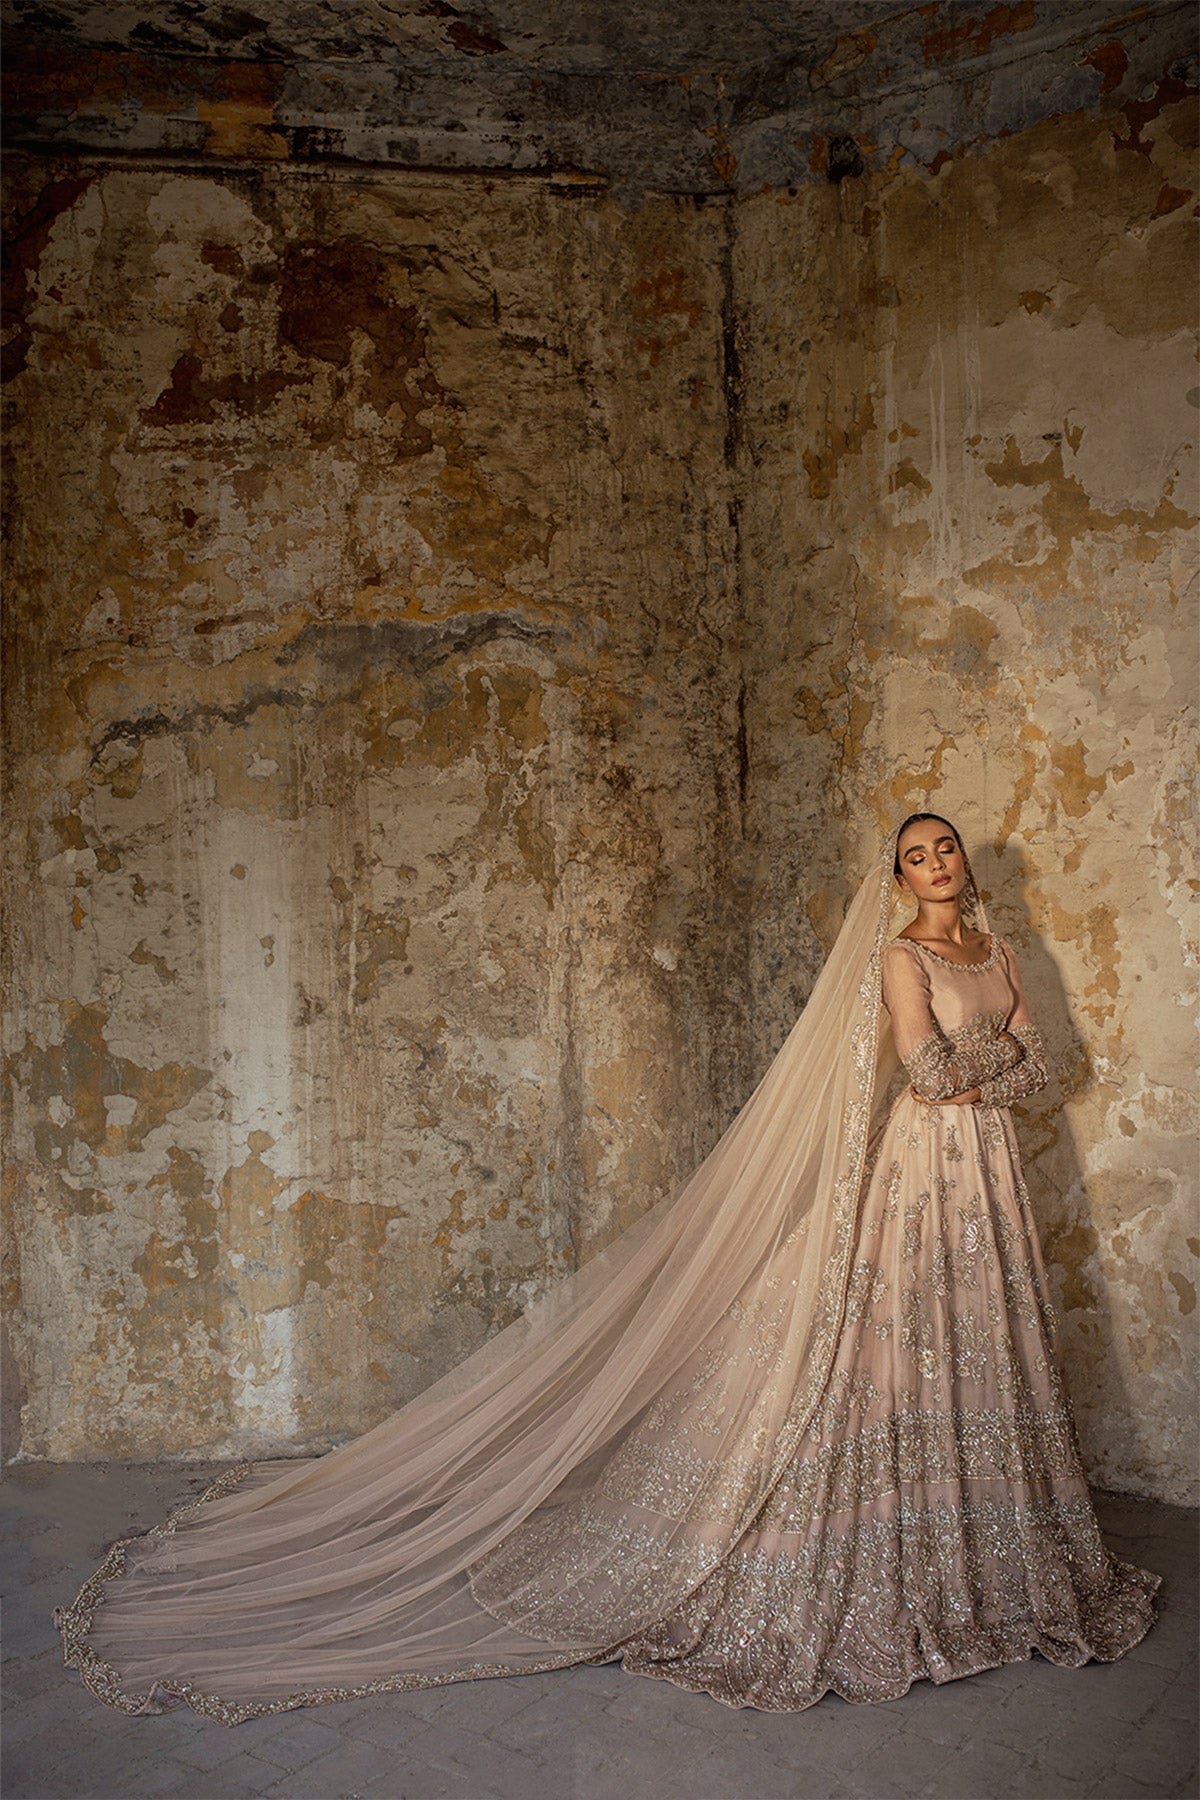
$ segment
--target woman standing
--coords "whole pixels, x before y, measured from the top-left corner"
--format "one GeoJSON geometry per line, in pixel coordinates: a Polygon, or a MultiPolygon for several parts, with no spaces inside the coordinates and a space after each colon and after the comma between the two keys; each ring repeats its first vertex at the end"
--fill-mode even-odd
{"type": "Polygon", "coordinates": [[[804,1012],[739,1117],[685,1185],[463,1365],[362,1439],[278,1477],[240,1471],[165,1529],[113,1551],[60,1619],[67,1656],[102,1699],[130,1711],[181,1701],[225,1722],[352,1695],[609,1660],[740,1705],[796,1711],[834,1690],[851,1700],[889,1700],[920,1678],[944,1681],[1038,1652],[1064,1665],[1120,1657],[1152,1623],[1156,1577],[1110,1557],[1099,1539],[1055,1351],[1055,1328],[1008,1103],[1045,1084],[1045,1061],[1010,949],[987,930],[959,834],[941,817],[908,818],[860,889],[804,1012]],[[896,884],[918,902],[914,923],[887,943],[896,884]],[[911,1079],[880,1125],[875,1115],[899,1058],[911,1079]]]}

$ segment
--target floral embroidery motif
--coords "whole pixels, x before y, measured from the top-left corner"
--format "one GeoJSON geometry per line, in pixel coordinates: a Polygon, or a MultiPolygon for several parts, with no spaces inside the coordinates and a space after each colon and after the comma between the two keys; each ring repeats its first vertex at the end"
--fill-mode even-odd
{"type": "Polygon", "coordinates": [[[977,1191],[966,1205],[957,1208],[960,1229],[953,1256],[955,1278],[962,1287],[973,1288],[978,1287],[980,1266],[990,1272],[994,1265],[994,1255],[991,1239],[984,1219],[982,1197],[977,1191]]]}
{"type": "Polygon", "coordinates": [[[852,1411],[861,1411],[882,1401],[883,1395],[872,1378],[864,1372],[853,1373],[839,1369],[831,1383],[830,1392],[815,1414],[811,1429],[814,1437],[829,1436],[847,1429],[852,1411]]]}
{"type": "Polygon", "coordinates": [[[784,1330],[786,1301],[771,1306],[765,1299],[750,1307],[736,1300],[726,1316],[751,1334],[747,1353],[757,1367],[769,1367],[778,1356],[784,1330]]]}
{"type": "Polygon", "coordinates": [[[902,1253],[906,1259],[912,1260],[919,1253],[922,1233],[922,1215],[930,1200],[929,1191],[920,1191],[905,1208],[902,1244],[902,1253]]]}
{"type": "Polygon", "coordinates": [[[883,1300],[887,1294],[888,1284],[885,1272],[865,1259],[860,1259],[854,1266],[847,1295],[846,1317],[855,1320],[864,1318],[873,1306],[883,1300]]]}

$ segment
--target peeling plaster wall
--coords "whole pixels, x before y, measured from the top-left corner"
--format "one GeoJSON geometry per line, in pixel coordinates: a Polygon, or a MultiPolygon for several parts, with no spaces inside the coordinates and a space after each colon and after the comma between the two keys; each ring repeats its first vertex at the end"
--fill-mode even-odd
{"type": "Polygon", "coordinates": [[[764,194],[740,204],[737,275],[744,384],[743,573],[753,663],[747,673],[748,827],[756,867],[753,1014],[769,1048],[789,1024],[880,830],[925,803],[960,821],[998,927],[1017,947],[1054,1066],[1051,1089],[1020,1108],[1034,1203],[1064,1324],[1063,1347],[1087,1461],[1103,1485],[1195,1501],[1196,1232],[1195,867],[1190,786],[1194,766],[1197,377],[1195,332],[1195,107],[1169,82],[1135,105],[1051,121],[942,168],[764,194]]]}
{"type": "Polygon", "coordinates": [[[739,1085],[738,970],[727,915],[740,822],[728,767],[737,725],[728,646],[736,621],[723,400],[728,205],[663,199],[630,216],[608,200],[521,182],[92,170],[32,161],[11,171],[13,284],[20,328],[10,353],[9,837],[14,951],[6,999],[12,1110],[8,1316],[25,1390],[23,1453],[53,1457],[293,1451],[361,1430],[432,1379],[686,1173],[719,1132],[739,1085]]]}
{"type": "Polygon", "coordinates": [[[381,59],[267,65],[268,45],[191,42],[194,8],[142,22],[74,0],[34,40],[12,70],[16,137],[39,155],[9,155],[7,806],[10,919],[6,1311],[16,1350],[5,1387],[33,1456],[263,1453],[316,1447],[368,1425],[450,1365],[695,1165],[784,1036],[886,822],[926,799],[961,819],[1000,928],[1017,943],[1056,1070],[1022,1126],[1087,1457],[1100,1482],[1194,1499],[1195,1191],[1189,778],[1197,377],[1193,336],[1196,124],[1187,104],[1191,9],[927,8],[842,33],[833,8],[764,12],[766,35],[796,24],[780,61],[688,72],[688,44],[656,71],[560,43],[508,61],[413,7],[403,30],[448,32],[475,74],[381,59]],[[336,163],[461,163],[454,177],[336,163]]]}

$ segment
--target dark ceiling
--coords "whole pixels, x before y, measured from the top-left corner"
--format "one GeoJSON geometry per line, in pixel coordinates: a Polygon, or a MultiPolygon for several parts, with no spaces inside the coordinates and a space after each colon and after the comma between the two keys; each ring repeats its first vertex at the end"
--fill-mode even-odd
{"type": "Polygon", "coordinates": [[[159,5],[123,0],[11,0],[4,10],[8,21],[42,32],[62,33],[89,45],[274,60],[365,60],[381,56],[508,55],[530,66],[558,72],[642,71],[662,74],[743,69],[778,58],[827,53],[839,35],[900,20],[917,9],[871,0],[823,0],[816,5],[777,0],[742,0],[742,4],[637,4],[588,0],[544,0],[539,5],[509,0],[451,5],[435,0],[262,0],[254,4],[204,4],[197,0],[175,0],[159,5]]]}
{"type": "Polygon", "coordinates": [[[1106,0],[1017,0],[1017,4],[970,4],[955,0],[906,5],[887,0],[584,0],[371,0],[254,0],[248,5],[184,0],[7,0],[0,11],[8,25],[88,46],[285,62],[487,58],[499,56],[545,72],[593,75],[726,73],[736,79],[770,64],[796,63],[813,73],[828,64],[842,42],[841,62],[870,63],[874,80],[931,69],[984,67],[1110,32],[1132,17],[1175,10],[1168,4],[1123,8],[1106,0]]]}
{"type": "Polygon", "coordinates": [[[70,0],[5,0],[0,10],[8,28],[9,142],[35,149],[139,155],[281,157],[417,167],[589,173],[612,183],[702,193],[789,184],[830,174],[829,143],[849,141],[847,169],[909,157],[926,165],[1055,113],[1078,111],[1108,97],[1136,99],[1165,78],[1179,83],[1194,77],[1196,26],[1192,0],[1117,6],[1110,0],[933,0],[907,5],[868,0],[463,0],[70,0]]]}

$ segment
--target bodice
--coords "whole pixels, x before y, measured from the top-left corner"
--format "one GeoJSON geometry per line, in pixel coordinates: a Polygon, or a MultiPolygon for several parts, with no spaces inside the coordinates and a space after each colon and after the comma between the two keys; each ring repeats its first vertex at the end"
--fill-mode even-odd
{"type": "Polygon", "coordinates": [[[1013,1013],[1018,999],[1001,939],[993,936],[988,959],[977,965],[960,965],[911,940],[901,940],[911,944],[917,959],[928,980],[930,1006],[937,1023],[948,1037],[953,1037],[968,1026],[984,1027],[984,1015],[995,1020],[997,1029],[1001,1029],[1013,1013]]]}

